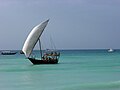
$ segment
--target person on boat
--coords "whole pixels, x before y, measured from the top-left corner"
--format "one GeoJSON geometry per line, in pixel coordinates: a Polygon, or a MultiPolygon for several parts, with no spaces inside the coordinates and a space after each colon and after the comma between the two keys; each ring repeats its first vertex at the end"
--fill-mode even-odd
{"type": "Polygon", "coordinates": [[[51,57],[53,54],[53,52],[51,52],[51,57]]]}
{"type": "Polygon", "coordinates": [[[43,60],[47,60],[48,58],[46,53],[44,53],[43,58],[43,60]]]}
{"type": "Polygon", "coordinates": [[[49,57],[48,60],[51,60],[51,57],[49,57]]]}

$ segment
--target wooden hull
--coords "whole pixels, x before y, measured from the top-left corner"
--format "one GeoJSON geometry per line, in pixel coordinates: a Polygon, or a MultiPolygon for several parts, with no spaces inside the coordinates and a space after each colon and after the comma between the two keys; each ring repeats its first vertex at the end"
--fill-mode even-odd
{"type": "Polygon", "coordinates": [[[34,65],[39,64],[57,64],[58,63],[58,59],[45,60],[40,60],[33,58],[28,58],[34,65]]]}

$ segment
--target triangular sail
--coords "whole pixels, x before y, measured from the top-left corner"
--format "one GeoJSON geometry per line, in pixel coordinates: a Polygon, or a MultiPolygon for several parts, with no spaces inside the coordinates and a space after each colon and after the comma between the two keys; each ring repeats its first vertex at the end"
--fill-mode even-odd
{"type": "Polygon", "coordinates": [[[47,25],[49,20],[46,21],[42,23],[41,23],[32,29],[32,30],[28,36],[26,40],[22,49],[22,50],[24,53],[26,57],[30,57],[31,54],[33,49],[34,48],[42,33],[47,25]]]}

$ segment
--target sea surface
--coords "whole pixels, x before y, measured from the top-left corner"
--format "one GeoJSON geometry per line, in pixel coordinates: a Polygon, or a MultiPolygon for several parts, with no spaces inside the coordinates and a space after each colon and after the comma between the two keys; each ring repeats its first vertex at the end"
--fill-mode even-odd
{"type": "MultiPolygon", "coordinates": [[[[33,65],[28,59],[27,60],[23,54],[19,54],[19,52],[15,55],[0,55],[0,90],[120,90],[120,50],[117,50],[111,53],[108,53],[107,50],[60,50],[61,54],[61,56],[58,64],[55,64],[33,65]]],[[[38,51],[34,51],[35,56],[39,56],[39,52],[38,51]]]]}

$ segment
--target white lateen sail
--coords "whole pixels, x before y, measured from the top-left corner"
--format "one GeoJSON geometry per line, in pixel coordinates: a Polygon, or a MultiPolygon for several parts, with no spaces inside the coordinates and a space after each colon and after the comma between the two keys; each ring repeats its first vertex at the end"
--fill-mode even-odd
{"type": "Polygon", "coordinates": [[[27,58],[28,57],[31,55],[33,49],[40,37],[42,33],[47,25],[49,20],[46,21],[41,23],[32,29],[32,30],[28,36],[26,40],[22,49],[22,50],[27,58]]]}

